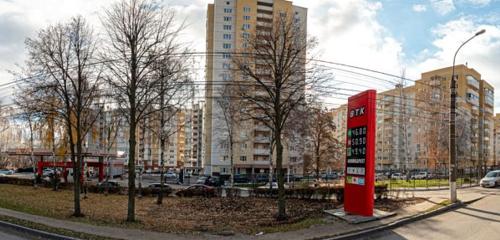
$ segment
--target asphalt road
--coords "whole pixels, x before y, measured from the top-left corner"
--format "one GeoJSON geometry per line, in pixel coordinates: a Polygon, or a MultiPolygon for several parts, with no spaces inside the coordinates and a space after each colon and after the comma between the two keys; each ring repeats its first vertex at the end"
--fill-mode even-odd
{"type": "Polygon", "coordinates": [[[489,195],[481,200],[459,209],[440,215],[403,226],[390,231],[385,231],[363,239],[369,240],[379,239],[390,240],[467,240],[496,240],[500,239],[500,188],[488,190],[489,195]]]}
{"type": "Polygon", "coordinates": [[[20,232],[17,231],[9,228],[5,228],[0,226],[0,239],[3,240],[30,240],[43,239],[35,236],[32,236],[26,233],[20,232]]]}

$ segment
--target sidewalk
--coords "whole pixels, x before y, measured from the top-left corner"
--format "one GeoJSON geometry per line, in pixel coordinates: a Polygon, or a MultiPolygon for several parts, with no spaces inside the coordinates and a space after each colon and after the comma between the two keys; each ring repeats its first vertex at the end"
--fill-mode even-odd
{"type": "MultiPolygon", "coordinates": [[[[406,193],[408,198],[412,196],[426,198],[427,200],[421,203],[404,208],[396,211],[397,215],[393,217],[376,221],[360,224],[352,225],[332,217],[326,217],[326,224],[313,226],[309,228],[295,231],[264,234],[259,236],[236,234],[238,235],[226,236],[212,235],[204,233],[184,234],[183,235],[177,234],[163,233],[131,229],[93,225],[79,222],[68,221],[33,215],[1,208],[0,209],[0,215],[6,216],[42,224],[52,227],[67,229],[73,231],[120,239],[132,240],[143,239],[159,240],[162,239],[178,240],[199,239],[229,239],[250,240],[285,239],[289,240],[310,239],[319,239],[331,236],[336,236],[355,231],[363,230],[387,224],[422,213],[427,211],[448,198],[448,191],[427,191],[419,192],[413,191],[406,193]]],[[[473,188],[471,189],[460,189],[458,193],[459,199],[463,202],[473,201],[484,197],[488,192],[482,189],[473,188]]]]}

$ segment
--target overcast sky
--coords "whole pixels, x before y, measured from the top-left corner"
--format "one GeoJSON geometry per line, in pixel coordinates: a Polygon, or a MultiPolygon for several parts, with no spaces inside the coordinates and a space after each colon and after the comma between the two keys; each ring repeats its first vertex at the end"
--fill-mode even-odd
{"type": "MultiPolygon", "coordinates": [[[[398,75],[405,69],[406,77],[418,80],[421,72],[451,65],[454,52],[461,42],[480,29],[486,29],[486,33],[466,46],[460,53],[457,59],[458,64],[466,63],[481,73],[484,79],[500,89],[500,0],[382,0],[378,1],[366,0],[294,0],[294,4],[308,8],[308,30],[310,35],[318,38],[320,44],[316,49],[321,59],[364,67],[398,75]]],[[[24,57],[24,41],[26,37],[33,37],[39,29],[50,24],[66,20],[72,16],[80,14],[87,18],[98,31],[100,27],[99,16],[104,8],[115,1],[90,0],[0,0],[0,83],[12,82],[12,77],[7,70],[16,70],[16,64],[22,64],[24,57]]],[[[195,50],[205,51],[205,26],[206,6],[212,0],[164,0],[163,2],[176,9],[179,19],[186,19],[188,26],[183,36],[195,50]]],[[[354,87],[347,82],[356,82],[357,86],[375,87],[379,90],[384,90],[394,87],[390,83],[339,72],[336,78],[340,87],[349,88],[354,87]]],[[[0,88],[0,97],[9,95],[9,89],[0,88]]],[[[500,91],[496,95],[497,113],[500,109],[500,91]]]]}

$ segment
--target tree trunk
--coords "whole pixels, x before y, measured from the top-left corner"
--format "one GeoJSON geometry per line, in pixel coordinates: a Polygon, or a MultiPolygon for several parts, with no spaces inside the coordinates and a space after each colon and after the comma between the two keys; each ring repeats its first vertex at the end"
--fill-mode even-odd
{"type": "MultiPolygon", "coordinates": [[[[165,140],[163,136],[160,139],[160,191],[158,194],[157,204],[160,205],[162,204],[163,198],[163,194],[164,176],[164,156],[165,140]]],[[[162,128],[163,130],[163,126],[161,126],[162,128]]]]}
{"type": "Polygon", "coordinates": [[[281,130],[277,129],[279,130],[276,130],[276,137],[275,135],[276,147],[277,152],[276,159],[277,176],[278,184],[278,211],[277,220],[280,221],[287,219],[285,200],[286,202],[285,196],[284,182],[283,159],[283,146],[281,140],[281,130]]]}
{"type": "Polygon", "coordinates": [[[34,179],[33,185],[36,189],[37,185],[37,180],[38,178],[36,168],[37,168],[37,164],[35,160],[34,159],[34,143],[33,128],[31,118],[31,114],[28,118],[30,134],[30,159],[33,167],[34,179]]]}
{"type": "Polygon", "coordinates": [[[229,183],[230,187],[233,187],[234,179],[234,159],[233,149],[234,141],[232,135],[232,129],[229,134],[230,134],[229,138],[230,142],[229,150],[230,152],[230,174],[229,183]]]}
{"type": "Polygon", "coordinates": [[[131,109],[130,123],[129,130],[129,150],[128,173],[128,201],[127,222],[135,222],[135,164],[136,142],[136,124],[135,107],[133,110],[131,109]]]}
{"type": "Polygon", "coordinates": [[[316,154],[315,158],[316,166],[315,173],[316,171],[316,178],[319,182],[320,178],[320,144],[321,144],[318,140],[318,145],[316,147],[315,152],[316,150],[315,156],[316,154]]]}

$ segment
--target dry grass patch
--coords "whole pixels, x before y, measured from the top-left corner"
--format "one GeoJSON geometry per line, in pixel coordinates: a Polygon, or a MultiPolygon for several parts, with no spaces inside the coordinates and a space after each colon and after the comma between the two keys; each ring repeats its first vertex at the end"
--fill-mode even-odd
{"type": "Polygon", "coordinates": [[[35,189],[32,187],[0,184],[0,207],[61,219],[68,219],[96,224],[106,224],[116,226],[138,227],[142,229],[167,232],[180,232],[207,231],[216,233],[227,231],[246,233],[254,233],[270,227],[294,225],[308,219],[316,219],[323,216],[322,210],[336,207],[335,203],[292,199],[287,200],[287,211],[290,217],[286,223],[275,221],[274,216],[277,212],[276,200],[259,198],[185,198],[169,197],[164,199],[163,205],[159,206],[155,204],[155,198],[147,197],[136,200],[136,210],[138,223],[134,224],[125,223],[127,207],[127,197],[122,195],[115,195],[89,194],[87,199],[81,201],[84,218],[78,219],[71,217],[73,206],[73,191],[64,190],[56,192],[46,188],[35,189]]]}

